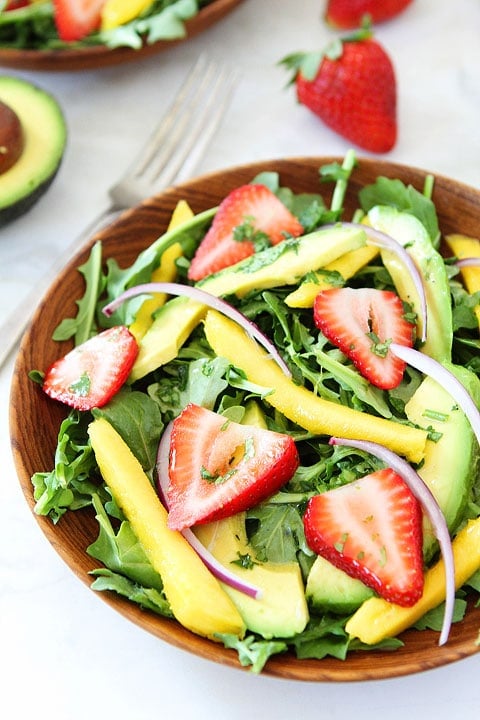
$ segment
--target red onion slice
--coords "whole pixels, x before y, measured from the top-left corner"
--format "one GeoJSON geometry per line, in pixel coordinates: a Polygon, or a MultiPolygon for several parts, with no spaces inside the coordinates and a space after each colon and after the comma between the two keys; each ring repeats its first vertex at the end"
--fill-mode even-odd
{"type": "Polygon", "coordinates": [[[467,257],[454,261],[454,265],[459,268],[468,267],[476,267],[480,266],[480,257],[467,257]]]}
{"type": "Polygon", "coordinates": [[[390,467],[401,476],[412,492],[419,501],[431,522],[439,544],[444,563],[445,575],[445,609],[441,633],[439,640],[439,646],[447,642],[453,617],[455,597],[455,576],[454,559],[451,540],[445,518],[433,494],[419,475],[404,459],[385,447],[374,442],[359,440],[350,440],[342,438],[332,437],[329,444],[348,446],[370,453],[386,463],[390,467]]]}
{"type": "Polygon", "coordinates": [[[423,353],[411,348],[396,343],[392,343],[388,346],[392,353],[408,364],[414,367],[421,372],[431,377],[443,387],[452,397],[457,402],[469,421],[479,444],[480,444],[480,413],[473,399],[463,385],[450,371],[437,361],[423,353]]]}
{"type": "Polygon", "coordinates": [[[103,313],[109,317],[122,303],[131,298],[142,294],[163,293],[178,296],[184,296],[214,309],[238,323],[247,333],[251,337],[255,338],[267,351],[271,357],[282,370],[287,377],[291,377],[291,372],[275,346],[259,328],[239,311],[227,302],[205,291],[198,288],[178,283],[155,282],[137,285],[125,291],[103,308],[103,313]]]}
{"type": "MultiPolygon", "coordinates": [[[[191,529],[186,528],[181,532],[184,537],[198,555],[209,570],[217,579],[235,589],[255,599],[261,598],[261,590],[254,586],[240,579],[238,576],[231,572],[214,557],[197,538],[191,529]]],[[[167,492],[169,481],[169,475],[168,471],[169,463],[169,459],[170,441],[173,423],[172,421],[165,429],[160,441],[157,456],[157,461],[156,465],[158,482],[157,483],[157,492],[164,507],[168,509],[167,496],[167,492]]]]}

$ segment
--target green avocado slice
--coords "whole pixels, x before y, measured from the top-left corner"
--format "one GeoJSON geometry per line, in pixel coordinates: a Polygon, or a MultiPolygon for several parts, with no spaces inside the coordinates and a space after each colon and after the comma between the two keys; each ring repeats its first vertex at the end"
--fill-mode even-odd
{"type": "Polygon", "coordinates": [[[25,138],[23,151],[17,161],[5,172],[0,175],[0,226],[4,225],[28,211],[48,189],[58,170],[65,150],[67,135],[66,124],[62,111],[57,102],[50,94],[23,79],[7,76],[0,76],[0,100],[14,111],[18,117],[22,126],[25,138]]]}

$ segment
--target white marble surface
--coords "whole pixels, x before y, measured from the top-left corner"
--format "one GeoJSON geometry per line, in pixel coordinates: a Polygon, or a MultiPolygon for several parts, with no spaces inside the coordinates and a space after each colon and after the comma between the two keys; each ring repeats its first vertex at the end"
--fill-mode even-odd
{"type": "MultiPolygon", "coordinates": [[[[113,612],[74,576],[42,535],[21,493],[10,455],[8,429],[8,399],[13,360],[0,373],[0,449],[2,461],[0,547],[0,711],[1,717],[70,720],[107,717],[134,720],[150,718],[240,718],[253,713],[259,718],[330,718],[404,717],[477,718],[480,704],[480,656],[418,675],[379,682],[316,685],[259,677],[216,665],[162,643],[113,612]]],[[[295,103],[293,92],[284,90],[286,75],[275,63],[290,51],[323,47],[330,33],[319,20],[323,3],[316,0],[248,0],[228,18],[201,36],[157,57],[122,67],[79,73],[16,73],[54,93],[65,111],[69,130],[68,147],[60,173],[46,196],[30,213],[0,231],[0,304],[2,315],[9,312],[48,267],[56,253],[68,245],[107,202],[107,189],[128,163],[198,54],[204,50],[236,67],[241,79],[226,120],[198,169],[198,173],[258,159],[302,155],[343,154],[349,145],[295,103]]],[[[422,167],[480,187],[480,5],[478,0],[415,0],[408,11],[391,23],[377,27],[377,37],[388,49],[396,67],[399,89],[399,142],[387,158],[422,167]]]]}

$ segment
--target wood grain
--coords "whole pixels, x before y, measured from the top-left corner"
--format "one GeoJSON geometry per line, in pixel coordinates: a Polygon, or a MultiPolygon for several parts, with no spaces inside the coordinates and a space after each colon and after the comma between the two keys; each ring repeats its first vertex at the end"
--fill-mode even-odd
{"type": "Polygon", "coordinates": [[[111,49],[103,45],[74,48],[43,50],[36,50],[5,48],[0,47],[0,66],[45,72],[79,71],[117,65],[137,61],[161,52],[196,36],[205,31],[235,9],[243,0],[216,0],[209,5],[201,9],[197,15],[185,23],[187,33],[185,38],[161,41],[151,44],[145,44],[138,50],[126,47],[111,49]]]}
{"type": "MultiPolygon", "coordinates": [[[[115,223],[96,235],[86,246],[82,247],[46,293],[22,341],[15,367],[11,393],[10,421],[13,456],[22,490],[33,514],[34,502],[30,478],[35,471],[51,469],[59,424],[66,413],[60,404],[52,403],[26,375],[31,369],[44,369],[71,346],[67,343],[61,346],[51,340],[52,332],[62,318],[75,312],[75,301],[83,292],[82,280],[76,268],[86,257],[93,241],[101,239],[106,257],[115,257],[121,266],[129,265],[137,254],[163,233],[178,199],[186,199],[196,213],[217,205],[228,191],[250,180],[261,170],[278,170],[282,184],[301,192],[321,191],[328,203],[327,185],[319,184],[318,171],[319,166],[339,158],[294,158],[252,164],[204,176],[170,189],[122,215],[115,223]]],[[[480,610],[470,601],[467,615],[462,623],[454,625],[447,645],[438,648],[438,633],[410,631],[403,633],[404,647],[394,652],[360,652],[351,654],[345,662],[329,658],[321,660],[298,660],[291,654],[273,657],[267,665],[263,673],[281,678],[313,682],[335,682],[360,681],[396,677],[424,671],[454,662],[476,653],[480,624],[480,610]]],[[[138,626],[167,642],[212,661],[241,669],[235,653],[189,632],[176,623],[143,610],[113,594],[99,593],[98,597],[138,626]]],[[[88,573],[96,564],[84,550],[97,536],[97,525],[92,512],[86,510],[66,514],[55,527],[48,519],[33,515],[48,539],[73,572],[87,585],[92,584],[88,573]]],[[[434,196],[442,232],[447,233],[455,231],[476,236],[480,233],[480,192],[455,181],[436,176],[434,196]]],[[[401,179],[421,190],[426,175],[424,171],[381,161],[361,159],[352,177],[345,205],[349,214],[356,208],[356,192],[379,175],[401,179]]]]}

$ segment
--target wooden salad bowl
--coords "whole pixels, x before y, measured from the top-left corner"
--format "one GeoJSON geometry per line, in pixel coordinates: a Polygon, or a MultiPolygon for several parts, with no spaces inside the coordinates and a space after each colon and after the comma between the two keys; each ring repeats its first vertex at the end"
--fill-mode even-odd
{"type": "MultiPolygon", "coordinates": [[[[122,267],[130,265],[138,254],[166,230],[172,211],[180,199],[185,199],[196,213],[217,205],[230,190],[249,181],[260,171],[277,170],[282,184],[298,192],[321,192],[329,203],[329,185],[319,183],[318,168],[340,158],[323,158],[298,158],[259,162],[209,174],[171,188],[123,214],[115,223],[100,232],[78,251],[44,296],[22,341],[15,366],[11,392],[10,422],[13,456],[22,489],[33,515],[53,547],[82,582],[90,586],[93,578],[87,574],[99,564],[84,551],[97,538],[98,528],[92,509],[66,513],[55,526],[49,519],[33,514],[34,501],[30,478],[35,471],[51,470],[59,425],[66,414],[64,407],[50,400],[27,376],[31,369],[43,369],[69,349],[69,343],[59,344],[51,340],[53,331],[63,317],[75,315],[75,302],[83,293],[83,281],[76,268],[85,261],[94,239],[103,241],[105,257],[114,257],[122,267]]],[[[438,667],[477,653],[480,624],[480,609],[471,597],[464,621],[453,625],[448,643],[439,648],[437,632],[409,630],[403,633],[404,646],[396,651],[352,652],[345,661],[329,658],[318,660],[297,660],[293,654],[278,655],[270,659],[263,671],[267,675],[303,681],[361,681],[402,676],[438,667]]],[[[207,659],[240,669],[236,652],[189,632],[176,622],[147,611],[113,593],[101,592],[99,598],[137,625],[166,642],[207,659]]],[[[480,222],[480,192],[457,181],[436,176],[433,196],[443,233],[460,232],[476,236],[480,222]]],[[[403,180],[421,190],[427,172],[383,161],[360,159],[350,181],[345,203],[348,215],[356,208],[357,191],[380,175],[403,180]]]]}
{"type": "Polygon", "coordinates": [[[0,46],[0,66],[45,72],[76,71],[112,66],[135,61],[157,54],[178,44],[186,41],[205,31],[235,9],[243,0],[215,0],[200,10],[196,16],[185,22],[186,32],[186,37],[173,40],[163,40],[150,44],[144,44],[140,49],[134,49],[130,47],[109,48],[103,45],[94,45],[85,47],[38,50],[6,48],[0,46]]]}

